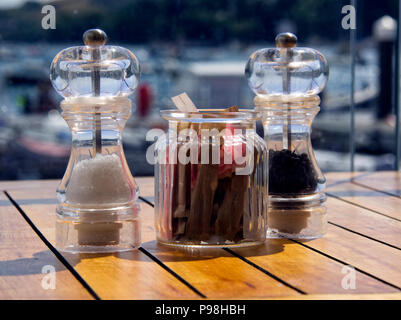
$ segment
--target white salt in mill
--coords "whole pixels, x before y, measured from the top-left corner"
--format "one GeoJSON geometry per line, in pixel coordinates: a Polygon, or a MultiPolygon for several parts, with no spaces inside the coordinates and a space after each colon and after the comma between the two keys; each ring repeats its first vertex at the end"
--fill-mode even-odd
{"type": "Polygon", "coordinates": [[[122,131],[131,113],[131,101],[127,98],[136,89],[140,75],[139,63],[133,53],[122,47],[105,45],[108,36],[101,30],[93,29],[85,32],[83,38],[85,45],[66,49],[57,54],[52,63],[50,77],[55,90],[65,98],[61,103],[62,115],[68,124],[72,134],[72,149],[66,172],[57,190],[58,202],[57,208],[56,243],[58,249],[70,252],[110,252],[131,250],[140,244],[139,209],[137,202],[139,190],[126,162],[121,140],[122,131]]]}

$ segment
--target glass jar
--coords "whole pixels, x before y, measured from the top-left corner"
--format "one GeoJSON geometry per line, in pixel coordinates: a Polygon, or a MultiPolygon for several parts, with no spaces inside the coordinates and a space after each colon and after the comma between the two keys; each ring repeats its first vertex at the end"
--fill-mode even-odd
{"type": "Polygon", "coordinates": [[[325,203],[326,198],[323,191],[325,187],[325,179],[318,166],[311,145],[310,134],[312,122],[319,110],[320,99],[318,95],[324,88],[328,78],[329,68],[326,60],[322,54],[315,49],[297,47],[297,37],[290,33],[282,33],[276,36],[276,47],[257,50],[249,58],[245,72],[250,87],[256,95],[254,100],[255,110],[261,113],[264,127],[265,140],[269,150],[269,204],[267,237],[310,238],[320,237],[325,233],[327,223],[325,203]]]}
{"type": "Polygon", "coordinates": [[[325,203],[326,197],[324,192],[326,180],[318,165],[313,151],[310,137],[312,121],[320,109],[319,104],[320,100],[318,96],[311,96],[287,101],[255,97],[255,109],[263,114],[263,123],[265,138],[269,154],[269,197],[268,228],[267,237],[272,238],[280,237],[297,238],[314,238],[322,236],[326,231],[327,220],[325,203]],[[290,131],[291,146],[283,147],[283,136],[288,134],[290,131]]]}
{"type": "Polygon", "coordinates": [[[162,111],[160,115],[169,122],[169,131],[159,139],[155,149],[156,162],[155,169],[155,221],[157,240],[162,243],[175,246],[245,246],[263,243],[266,237],[267,191],[267,150],[264,141],[255,133],[255,123],[258,114],[253,111],[228,112],[221,110],[214,110],[203,109],[198,112],[185,113],[177,110],[162,111]]]}
{"type": "Polygon", "coordinates": [[[139,212],[139,206],[136,202],[139,194],[139,189],[131,174],[125,158],[121,140],[122,131],[131,113],[131,101],[125,97],[104,97],[103,99],[77,98],[66,99],[61,103],[62,115],[69,126],[72,134],[72,147],[70,159],[64,176],[57,190],[58,203],[57,208],[57,247],[65,251],[80,252],[123,251],[139,246],[140,241],[139,212]],[[101,120],[101,151],[96,151],[96,145],[93,135],[98,120],[101,120]]]}
{"type": "Polygon", "coordinates": [[[58,53],[51,64],[50,75],[53,87],[65,99],[61,102],[62,114],[72,133],[72,147],[70,159],[64,176],[57,190],[57,198],[56,245],[59,250],[75,253],[86,252],[113,252],[131,250],[138,247],[140,243],[139,208],[137,201],[139,191],[126,162],[121,142],[122,131],[131,113],[131,103],[127,96],[134,92],[139,81],[140,73],[139,64],[134,54],[125,48],[106,45],[107,35],[100,29],[90,29],[83,34],[84,45],[65,49],[58,53]]]}

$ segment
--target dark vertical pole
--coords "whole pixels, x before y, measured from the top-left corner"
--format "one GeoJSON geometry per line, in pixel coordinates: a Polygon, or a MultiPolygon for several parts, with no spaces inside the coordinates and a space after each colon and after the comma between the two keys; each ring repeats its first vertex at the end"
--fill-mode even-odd
{"type": "Polygon", "coordinates": [[[393,57],[394,41],[392,40],[385,39],[379,42],[379,51],[380,59],[379,63],[380,67],[380,84],[379,107],[377,110],[377,119],[384,119],[390,115],[392,111],[393,87],[392,74],[393,76],[393,57]]]}
{"type": "MultiPolygon", "coordinates": [[[[355,87],[355,58],[356,52],[355,48],[356,44],[356,28],[354,29],[350,29],[350,43],[351,65],[351,83],[350,106],[350,132],[349,141],[350,147],[349,145],[350,151],[350,171],[354,173],[355,151],[355,103],[354,99],[355,87]]],[[[357,0],[352,0],[351,4],[355,9],[355,13],[357,8],[357,0]]],[[[357,28],[357,21],[356,26],[357,28]]]]}
{"type": "MultiPolygon", "coordinates": [[[[399,170],[399,157],[400,149],[399,142],[400,136],[399,119],[399,53],[399,30],[400,26],[397,27],[397,21],[389,16],[383,16],[374,23],[373,32],[375,38],[379,45],[380,65],[380,86],[379,105],[377,109],[377,116],[378,120],[386,119],[392,113],[393,107],[396,117],[395,134],[395,168],[399,170]]],[[[399,16],[400,7],[399,5],[399,1],[397,1],[397,16],[399,16]]]]}
{"type": "Polygon", "coordinates": [[[401,17],[401,0],[398,1],[398,5],[397,30],[397,34],[395,46],[395,68],[394,91],[394,105],[396,118],[395,135],[395,139],[396,143],[395,150],[396,155],[395,164],[395,169],[400,171],[400,96],[399,92],[400,88],[400,78],[401,74],[400,65],[400,49],[401,25],[400,21],[401,17]]]}

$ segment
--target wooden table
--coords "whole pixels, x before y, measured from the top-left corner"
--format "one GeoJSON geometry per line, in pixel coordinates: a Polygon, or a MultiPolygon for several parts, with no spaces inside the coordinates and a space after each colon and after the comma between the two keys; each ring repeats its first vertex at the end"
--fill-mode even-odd
{"type": "MultiPolygon", "coordinates": [[[[401,174],[394,172],[379,172],[375,173],[330,173],[326,175],[328,179],[328,233],[324,238],[302,242],[288,240],[269,240],[265,245],[248,249],[215,249],[203,252],[175,250],[158,245],[155,239],[153,223],[153,207],[142,201],[142,247],[138,250],[124,253],[103,255],[84,254],[76,255],[60,253],[54,248],[55,238],[55,191],[58,181],[29,181],[1,182],[0,209],[0,299],[244,299],[401,299],[401,174]],[[47,268],[55,271],[55,289],[49,289],[49,274],[43,272],[47,268]],[[351,288],[354,276],[356,288],[351,288]]],[[[143,198],[153,202],[153,178],[137,178],[143,198]]]]}

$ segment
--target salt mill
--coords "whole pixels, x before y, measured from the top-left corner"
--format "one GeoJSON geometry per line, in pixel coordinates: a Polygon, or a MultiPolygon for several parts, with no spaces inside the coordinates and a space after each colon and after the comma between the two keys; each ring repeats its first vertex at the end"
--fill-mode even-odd
{"type": "Polygon", "coordinates": [[[139,190],[127,164],[121,142],[122,131],[131,113],[131,102],[128,97],[137,87],[140,75],[139,63],[134,54],[125,48],[106,45],[107,35],[100,29],[92,29],[85,32],[83,38],[85,45],[65,49],[56,55],[51,65],[50,78],[54,88],[64,99],[61,103],[62,115],[72,132],[72,147],[70,159],[64,176],[57,190],[58,203],[57,207],[56,244],[58,249],[74,253],[81,252],[110,252],[130,250],[138,246],[140,242],[139,213],[140,208],[137,202],[139,190]]]}
{"type": "Polygon", "coordinates": [[[310,136],[312,122],[319,110],[320,99],[318,95],[323,89],[327,81],[328,75],[328,64],[323,55],[314,49],[297,47],[297,37],[290,33],[281,33],[276,38],[276,47],[261,49],[251,55],[246,67],[245,73],[250,87],[256,95],[254,100],[255,110],[261,112],[265,138],[269,151],[269,191],[268,197],[269,205],[267,238],[283,237],[305,239],[320,237],[325,233],[327,224],[326,209],[324,205],[326,198],[324,191],[326,181],[318,165],[312,148],[310,136]]]}

